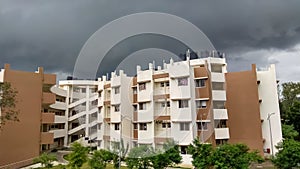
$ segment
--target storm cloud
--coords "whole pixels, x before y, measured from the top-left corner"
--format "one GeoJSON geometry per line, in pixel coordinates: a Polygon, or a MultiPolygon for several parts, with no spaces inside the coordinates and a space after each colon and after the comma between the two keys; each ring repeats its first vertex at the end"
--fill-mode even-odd
{"type": "MultiPolygon", "coordinates": [[[[267,0],[263,1],[255,0],[248,0],[244,1],[236,0],[219,1],[213,0],[209,1],[191,0],[150,0],[146,1],[136,0],[50,0],[46,1],[34,0],[21,1],[17,0],[0,0],[0,65],[10,63],[12,68],[31,71],[42,65],[48,73],[58,73],[62,76],[71,75],[77,57],[83,45],[93,33],[106,24],[125,15],[141,12],[160,12],[172,14],[188,20],[204,32],[212,42],[217,50],[225,52],[230,71],[235,71],[249,69],[251,63],[255,63],[262,67],[272,63],[276,63],[279,78],[285,81],[299,81],[299,77],[290,72],[300,72],[297,66],[300,62],[299,54],[300,36],[300,1],[294,0],[267,0]]],[[[129,54],[135,52],[126,47],[124,53],[129,54]]]]}

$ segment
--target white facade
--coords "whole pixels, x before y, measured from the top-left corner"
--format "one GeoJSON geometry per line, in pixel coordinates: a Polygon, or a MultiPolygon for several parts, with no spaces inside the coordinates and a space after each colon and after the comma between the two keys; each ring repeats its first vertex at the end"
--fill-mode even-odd
{"type": "Polygon", "coordinates": [[[275,147],[281,140],[282,142],[282,135],[281,122],[278,98],[277,83],[275,67],[276,66],[272,64],[268,69],[260,71],[257,71],[258,87],[260,103],[260,112],[262,121],[262,132],[264,140],[264,148],[265,152],[268,148],[269,149],[271,153],[275,155],[278,151],[275,147]]]}
{"type": "MultiPolygon", "coordinates": [[[[55,123],[59,124],[64,123],[64,129],[57,129],[52,131],[55,138],[64,138],[64,145],[67,146],[71,143],[81,138],[87,140],[97,143],[97,148],[102,148],[111,149],[114,142],[119,142],[121,138],[126,146],[128,143],[130,148],[139,145],[151,145],[159,149],[166,140],[172,139],[179,144],[183,158],[183,163],[187,164],[191,164],[191,156],[186,153],[186,148],[195,138],[199,138],[203,142],[214,142],[219,145],[230,139],[230,130],[227,125],[228,113],[225,106],[226,100],[226,86],[225,73],[227,73],[227,66],[225,58],[219,58],[210,57],[190,60],[188,51],[186,61],[174,62],[171,58],[170,63],[164,63],[162,67],[155,68],[151,62],[147,70],[141,70],[141,66],[137,66],[137,77],[129,77],[122,71],[111,73],[111,78],[104,76],[96,81],[76,80],[60,81],[59,86],[51,88],[51,91],[57,94],[63,100],[57,100],[55,104],[51,105],[51,108],[65,112],[63,116],[55,116],[55,123]]],[[[257,77],[260,82],[258,89],[259,96],[262,100],[260,107],[261,117],[263,121],[262,126],[263,137],[265,138],[264,148],[270,148],[270,130],[267,119],[268,113],[276,113],[270,117],[270,121],[272,129],[273,147],[282,139],[278,101],[277,90],[274,64],[269,70],[257,72],[257,77]]]]}

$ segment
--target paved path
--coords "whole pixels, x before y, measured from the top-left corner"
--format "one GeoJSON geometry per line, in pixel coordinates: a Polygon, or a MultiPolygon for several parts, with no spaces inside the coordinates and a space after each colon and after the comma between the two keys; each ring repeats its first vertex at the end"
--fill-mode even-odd
{"type": "Polygon", "coordinates": [[[63,158],[64,156],[71,153],[71,151],[57,151],[56,154],[57,159],[59,163],[63,164],[67,164],[69,162],[63,158]]]}

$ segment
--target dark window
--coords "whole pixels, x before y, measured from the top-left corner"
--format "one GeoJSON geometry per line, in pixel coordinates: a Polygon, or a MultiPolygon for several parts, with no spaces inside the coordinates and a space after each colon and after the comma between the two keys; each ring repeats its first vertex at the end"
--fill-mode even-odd
{"type": "Polygon", "coordinates": [[[208,122],[199,122],[197,123],[198,127],[198,130],[207,130],[208,128],[208,122]]]}
{"type": "Polygon", "coordinates": [[[205,79],[196,79],[195,82],[196,87],[205,87],[205,79]]]}
{"type": "Polygon", "coordinates": [[[181,154],[187,154],[187,152],[188,146],[180,146],[180,150],[181,154]]]}
{"type": "Polygon", "coordinates": [[[147,130],[147,123],[141,123],[139,124],[140,126],[139,125],[140,128],[138,129],[143,130],[147,130]]]}
{"type": "Polygon", "coordinates": [[[139,91],[144,90],[146,90],[146,83],[139,83],[139,91]]]}
{"type": "Polygon", "coordinates": [[[178,78],[178,86],[187,86],[188,84],[188,78],[178,78]]]}
{"type": "Polygon", "coordinates": [[[117,130],[120,130],[120,124],[118,123],[116,123],[114,127],[116,131],[117,130]]]}
{"type": "Polygon", "coordinates": [[[162,123],[162,128],[171,128],[171,123],[162,123]]]}
{"type": "Polygon", "coordinates": [[[190,126],[190,123],[188,122],[184,122],[180,123],[180,130],[183,131],[188,131],[190,126]]]}
{"type": "Polygon", "coordinates": [[[207,106],[207,100],[196,100],[196,107],[199,108],[206,108],[207,106]]]}
{"type": "Polygon", "coordinates": [[[179,100],[178,102],[179,108],[188,108],[189,107],[188,100],[179,100]]]}

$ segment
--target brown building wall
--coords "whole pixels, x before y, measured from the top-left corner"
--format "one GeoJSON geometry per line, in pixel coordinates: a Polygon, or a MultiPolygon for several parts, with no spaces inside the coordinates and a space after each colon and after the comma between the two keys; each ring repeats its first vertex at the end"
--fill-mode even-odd
{"type": "Polygon", "coordinates": [[[229,143],[243,143],[249,146],[253,150],[258,150],[263,156],[263,142],[261,126],[261,122],[259,104],[259,100],[257,84],[256,69],[254,64],[251,71],[237,72],[228,73],[225,75],[227,88],[226,87],[227,95],[226,107],[228,111],[228,124],[230,135],[229,143]]]}
{"type": "MultiPolygon", "coordinates": [[[[42,118],[41,113],[43,93],[42,89],[43,85],[43,72],[41,68],[41,73],[24,72],[20,71],[10,70],[9,65],[5,65],[4,80],[6,82],[10,82],[13,88],[14,88],[18,91],[16,109],[20,111],[18,117],[20,121],[18,122],[9,122],[4,125],[2,131],[0,131],[0,168],[12,163],[16,164],[4,168],[17,168],[31,163],[31,159],[39,156],[40,148],[41,130],[40,132],[42,118]]],[[[53,76],[49,75],[50,79],[45,80],[48,84],[52,82],[53,84],[53,76]]]]}

